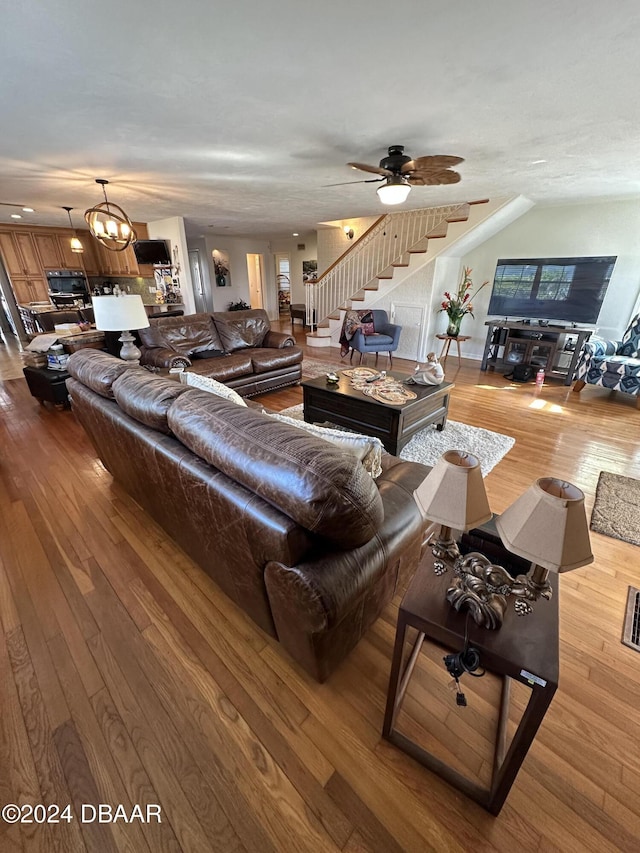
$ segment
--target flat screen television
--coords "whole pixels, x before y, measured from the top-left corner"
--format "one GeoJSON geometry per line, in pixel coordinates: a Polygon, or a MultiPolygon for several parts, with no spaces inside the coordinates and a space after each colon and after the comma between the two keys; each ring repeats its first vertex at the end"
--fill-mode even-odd
{"type": "Polygon", "coordinates": [[[134,253],[139,264],[171,264],[171,259],[167,244],[165,240],[138,240],[133,243],[134,253]]]}
{"type": "Polygon", "coordinates": [[[596,324],[617,256],[599,256],[593,257],[527,259],[498,259],[488,311],[488,315],[509,318],[552,320],[590,324],[596,324]]]}

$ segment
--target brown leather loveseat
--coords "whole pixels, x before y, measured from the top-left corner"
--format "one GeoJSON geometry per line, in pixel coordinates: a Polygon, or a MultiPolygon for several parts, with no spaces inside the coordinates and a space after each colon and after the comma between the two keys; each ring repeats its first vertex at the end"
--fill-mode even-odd
{"type": "Polygon", "coordinates": [[[323,681],[356,644],[415,568],[420,557],[424,525],[412,495],[429,470],[425,466],[383,455],[383,473],[374,481],[355,457],[330,443],[271,417],[255,405],[246,407],[132,366],[99,351],[85,349],[70,356],[67,383],[74,411],[108,471],[249,617],[270,635],[277,638],[289,654],[318,681],[323,681]]]}
{"type": "Polygon", "coordinates": [[[182,366],[227,384],[243,396],[250,396],[296,383],[300,380],[303,354],[292,336],[272,331],[266,311],[260,309],[232,312],[200,313],[178,317],[150,319],[150,327],[139,331],[142,347],[141,364],[165,368],[182,366]]]}

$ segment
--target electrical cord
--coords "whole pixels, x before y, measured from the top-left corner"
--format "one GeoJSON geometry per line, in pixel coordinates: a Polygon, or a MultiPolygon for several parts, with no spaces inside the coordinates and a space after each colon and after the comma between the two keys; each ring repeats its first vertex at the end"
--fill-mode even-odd
{"type": "Polygon", "coordinates": [[[479,672],[476,670],[480,669],[480,653],[476,648],[468,646],[468,623],[470,614],[468,611],[465,623],[465,630],[464,645],[462,651],[446,655],[443,659],[446,668],[449,673],[454,679],[457,690],[456,701],[459,706],[466,706],[467,702],[464,693],[460,690],[459,680],[462,675],[466,673],[473,677],[479,678],[485,675],[486,671],[484,668],[479,672]]]}

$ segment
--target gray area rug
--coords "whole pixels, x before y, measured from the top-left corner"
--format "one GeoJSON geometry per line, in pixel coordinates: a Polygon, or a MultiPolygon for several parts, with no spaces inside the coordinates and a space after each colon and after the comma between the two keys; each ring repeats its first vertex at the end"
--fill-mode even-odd
{"type": "Polygon", "coordinates": [[[592,531],[636,545],[640,545],[640,480],[608,472],[602,471],[599,476],[596,492],[596,496],[590,524],[592,531]]]}
{"type": "MultiPolygon", "coordinates": [[[[415,435],[400,453],[400,458],[433,466],[443,453],[451,449],[463,450],[477,456],[480,461],[483,475],[487,475],[515,444],[515,438],[484,429],[449,420],[443,431],[438,431],[435,426],[430,426],[415,435]]],[[[284,409],[282,414],[301,419],[303,418],[303,404],[284,409]]]]}
{"type": "Polygon", "coordinates": [[[357,365],[359,356],[354,360],[354,364],[350,364],[348,358],[343,361],[328,362],[320,360],[305,358],[302,367],[302,377],[309,379],[316,378],[332,371],[341,370],[345,370],[357,365]]]}

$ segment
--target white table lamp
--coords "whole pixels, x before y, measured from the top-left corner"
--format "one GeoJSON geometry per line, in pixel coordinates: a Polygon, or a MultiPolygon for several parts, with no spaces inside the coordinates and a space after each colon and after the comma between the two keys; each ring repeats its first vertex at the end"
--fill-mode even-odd
{"type": "Polygon", "coordinates": [[[135,345],[135,339],[130,331],[149,327],[149,322],[141,296],[137,294],[131,295],[126,295],[93,297],[92,301],[94,312],[96,328],[101,331],[113,331],[122,332],[119,340],[122,344],[120,356],[123,360],[132,363],[139,363],[141,355],[140,349],[135,345]]]}

